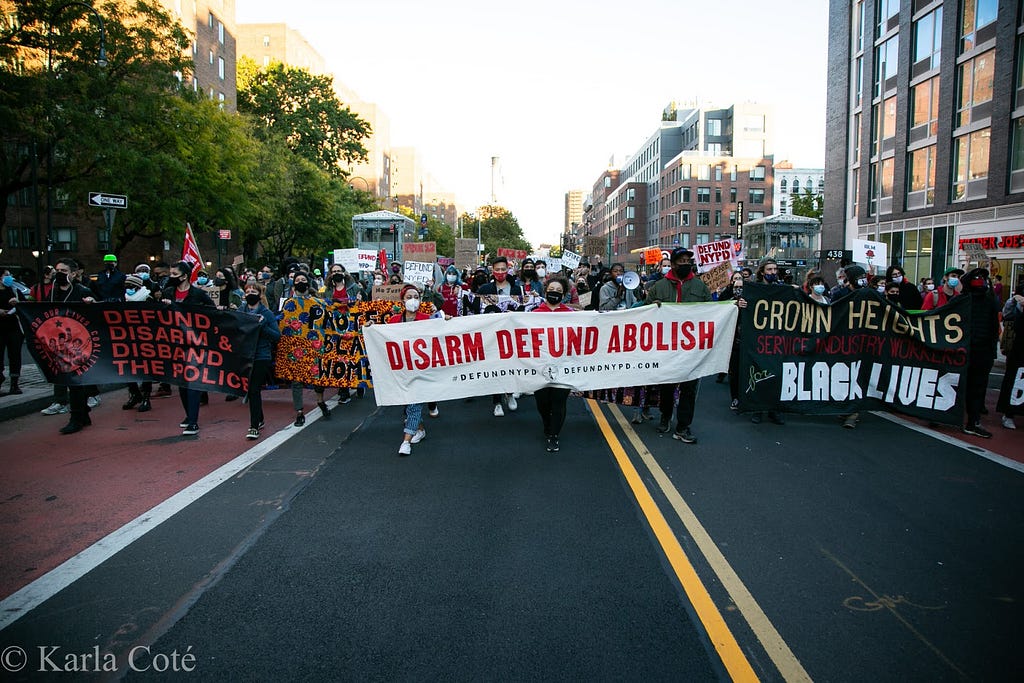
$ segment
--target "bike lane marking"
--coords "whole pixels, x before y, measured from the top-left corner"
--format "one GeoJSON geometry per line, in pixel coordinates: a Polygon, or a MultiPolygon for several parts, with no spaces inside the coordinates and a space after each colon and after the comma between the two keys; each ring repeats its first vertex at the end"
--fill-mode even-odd
{"type": "Polygon", "coordinates": [[[639,436],[632,427],[617,405],[610,404],[609,409],[686,529],[737,608],[782,676],[787,681],[811,681],[811,678],[719,549],[717,545],[639,436]]]}
{"type": "Polygon", "coordinates": [[[614,432],[597,401],[587,398],[590,410],[613,454],[619,467],[659,543],[730,677],[734,681],[758,681],[757,676],[678,541],[614,432]]]}

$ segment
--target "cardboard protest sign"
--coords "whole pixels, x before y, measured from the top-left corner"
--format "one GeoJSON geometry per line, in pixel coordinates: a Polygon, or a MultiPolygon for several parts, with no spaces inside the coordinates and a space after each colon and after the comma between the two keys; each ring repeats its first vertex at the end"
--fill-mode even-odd
{"type": "Polygon", "coordinates": [[[461,269],[471,269],[479,263],[479,257],[477,251],[477,243],[475,239],[469,239],[455,238],[455,265],[461,269]]]}
{"type": "Polygon", "coordinates": [[[359,250],[355,248],[347,249],[334,249],[333,262],[342,265],[347,272],[359,272],[359,250]]]}
{"type": "Polygon", "coordinates": [[[705,283],[712,292],[728,285],[730,280],[732,270],[730,262],[724,262],[712,267],[712,268],[699,276],[705,283]]]}
{"type": "Polygon", "coordinates": [[[401,290],[404,284],[397,284],[395,285],[388,284],[384,285],[375,285],[372,289],[372,300],[377,301],[394,301],[396,302],[401,300],[401,290]]]}
{"type": "Polygon", "coordinates": [[[403,275],[403,281],[424,284],[434,279],[434,263],[411,261],[407,260],[404,264],[403,275]]]}
{"type": "Polygon", "coordinates": [[[598,256],[603,257],[606,251],[606,241],[604,237],[586,236],[584,242],[584,256],[598,256]]]}
{"type": "Polygon", "coordinates": [[[412,242],[404,244],[403,249],[403,254],[405,259],[419,262],[432,263],[436,260],[436,242],[431,241],[429,242],[412,242]]]}

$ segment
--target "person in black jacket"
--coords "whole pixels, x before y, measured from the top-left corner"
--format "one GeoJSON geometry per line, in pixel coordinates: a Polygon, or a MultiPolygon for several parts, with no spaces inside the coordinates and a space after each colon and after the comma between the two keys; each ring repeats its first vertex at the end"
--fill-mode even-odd
{"type": "Polygon", "coordinates": [[[993,435],[980,424],[981,415],[986,411],[984,405],[990,372],[995,360],[999,335],[999,314],[1001,309],[991,289],[988,269],[975,268],[961,278],[964,293],[971,299],[971,320],[968,338],[968,364],[963,386],[966,408],[966,423],[961,432],[988,439],[993,435]]]}
{"type": "MultiPolygon", "coordinates": [[[[58,303],[69,303],[82,302],[91,303],[95,301],[92,290],[74,281],[73,276],[80,266],[73,259],[63,258],[58,261],[55,267],[56,272],[53,286],[50,293],[50,301],[58,303]]],[[[89,416],[88,396],[90,388],[86,386],[68,386],[68,397],[70,417],[68,424],[59,431],[63,434],[72,434],[91,424],[89,416]]]]}
{"type": "MultiPolygon", "coordinates": [[[[191,283],[190,278],[193,268],[192,264],[182,260],[170,267],[167,285],[161,292],[161,301],[166,304],[186,304],[204,306],[215,308],[215,304],[207,294],[191,283]]],[[[200,402],[202,391],[180,386],[179,391],[182,405],[187,414],[180,425],[183,429],[182,435],[197,435],[199,431],[198,421],[200,402]]]]}
{"type": "Polygon", "coordinates": [[[897,265],[891,265],[887,270],[885,279],[887,284],[891,283],[899,286],[899,298],[897,302],[900,306],[907,310],[920,310],[922,305],[922,297],[921,293],[915,285],[906,278],[905,273],[901,267],[897,265]]]}
{"type": "Polygon", "coordinates": [[[108,253],[104,258],[104,269],[94,276],[92,280],[92,288],[96,299],[100,301],[124,301],[126,282],[126,275],[118,269],[117,256],[108,253]]]}

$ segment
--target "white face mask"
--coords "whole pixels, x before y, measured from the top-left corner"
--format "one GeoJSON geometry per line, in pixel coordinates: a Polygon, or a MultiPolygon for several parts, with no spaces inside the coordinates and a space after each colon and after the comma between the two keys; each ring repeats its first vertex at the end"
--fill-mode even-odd
{"type": "Polygon", "coordinates": [[[903,276],[893,276],[892,281],[900,285],[903,281],[903,276]]]}
{"type": "Polygon", "coordinates": [[[417,298],[410,299],[406,299],[404,303],[405,303],[405,307],[408,312],[416,312],[420,307],[420,300],[417,298]]]}
{"type": "Polygon", "coordinates": [[[446,279],[448,283],[453,284],[457,282],[458,280],[458,276],[450,273],[446,275],[446,279]]]}
{"type": "Polygon", "coordinates": [[[661,271],[662,275],[666,275],[671,271],[671,267],[667,266],[661,267],[661,271]]]}
{"type": "Polygon", "coordinates": [[[885,287],[883,284],[882,286],[878,286],[877,289],[879,292],[884,294],[885,292],[885,287]]]}
{"type": "Polygon", "coordinates": [[[546,269],[542,267],[543,268],[537,268],[536,270],[536,274],[538,278],[544,278],[546,275],[546,269]]]}
{"type": "Polygon", "coordinates": [[[928,291],[933,291],[935,287],[934,283],[929,283],[925,285],[925,289],[928,291]]]}
{"type": "Polygon", "coordinates": [[[374,284],[377,285],[382,285],[383,283],[383,279],[375,276],[374,280],[374,284]]]}

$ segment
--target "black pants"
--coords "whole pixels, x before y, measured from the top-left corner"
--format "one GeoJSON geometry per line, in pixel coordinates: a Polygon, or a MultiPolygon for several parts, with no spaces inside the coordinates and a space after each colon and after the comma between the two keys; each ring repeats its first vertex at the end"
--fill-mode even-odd
{"type": "Polygon", "coordinates": [[[22,346],[25,337],[16,319],[0,322],[0,375],[3,375],[4,363],[4,356],[7,355],[9,375],[14,378],[20,377],[22,366],[22,346]]]}
{"type": "Polygon", "coordinates": [[[265,360],[255,359],[253,364],[248,386],[247,399],[250,415],[250,428],[258,428],[264,421],[261,390],[270,374],[271,360],[265,360]]]}
{"type": "Polygon", "coordinates": [[[180,398],[182,406],[186,413],[185,422],[190,425],[198,425],[198,421],[200,406],[200,401],[203,391],[179,387],[180,398]]]}
{"type": "Polygon", "coordinates": [[[981,411],[984,405],[990,371],[993,365],[995,352],[994,348],[984,348],[982,349],[971,349],[969,353],[964,395],[967,421],[968,426],[979,423],[981,416],[981,411]]]}
{"type": "Polygon", "coordinates": [[[738,346],[734,345],[730,356],[729,365],[729,383],[731,398],[738,401],[739,395],[739,384],[740,380],[738,372],[739,368],[739,362],[740,350],[738,346]]]}
{"type": "Polygon", "coordinates": [[[678,386],[679,392],[679,400],[676,412],[677,425],[675,431],[681,431],[692,424],[695,408],[695,403],[699,385],[699,379],[673,384],[660,385],[659,405],[662,421],[670,421],[675,391],[678,386]]]}
{"type": "Polygon", "coordinates": [[[86,386],[67,386],[69,401],[69,406],[70,422],[81,424],[85,424],[89,422],[88,413],[91,411],[87,404],[87,400],[89,396],[89,392],[92,387],[86,386]]]}
{"type": "Polygon", "coordinates": [[[567,399],[571,389],[554,387],[545,387],[534,392],[537,408],[543,422],[545,435],[550,436],[558,436],[565,420],[567,399]]]}

